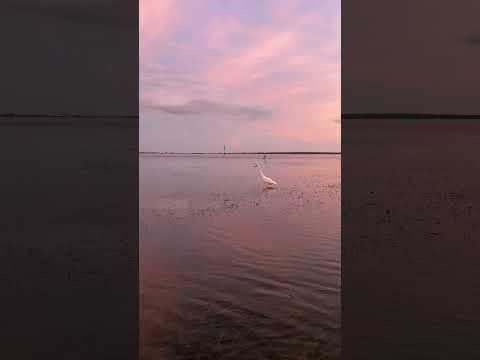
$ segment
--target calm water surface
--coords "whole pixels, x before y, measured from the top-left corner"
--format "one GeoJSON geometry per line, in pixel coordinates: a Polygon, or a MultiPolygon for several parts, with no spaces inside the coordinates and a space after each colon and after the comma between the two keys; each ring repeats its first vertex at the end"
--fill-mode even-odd
{"type": "Polygon", "coordinates": [[[333,155],[283,156],[269,156],[266,161],[254,156],[176,156],[142,155],[140,159],[140,276],[141,354],[143,359],[321,359],[338,358],[340,346],[340,285],[341,281],[340,244],[340,156],[333,155]],[[262,166],[265,174],[280,183],[277,189],[268,190],[264,188],[254,161],[262,166]]]}

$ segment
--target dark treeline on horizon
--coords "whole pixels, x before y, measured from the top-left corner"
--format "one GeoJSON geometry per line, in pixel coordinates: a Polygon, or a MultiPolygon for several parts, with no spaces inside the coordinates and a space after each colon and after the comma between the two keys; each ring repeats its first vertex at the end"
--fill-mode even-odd
{"type": "Polygon", "coordinates": [[[0,113],[0,118],[138,118],[138,115],[126,114],[116,114],[118,115],[110,114],[73,114],[75,113],[69,114],[46,114],[34,113],[30,114],[24,113],[26,114],[12,113],[0,113]]]}
{"type": "Polygon", "coordinates": [[[347,113],[341,115],[342,119],[480,119],[480,114],[463,114],[425,113],[347,113]]]}

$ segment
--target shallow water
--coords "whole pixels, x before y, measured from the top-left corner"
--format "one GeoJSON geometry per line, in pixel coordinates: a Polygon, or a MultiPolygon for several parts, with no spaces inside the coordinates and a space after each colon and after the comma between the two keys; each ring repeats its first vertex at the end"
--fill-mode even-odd
{"type": "Polygon", "coordinates": [[[140,160],[140,311],[141,354],[143,359],[251,359],[309,359],[338,358],[340,346],[340,284],[341,280],[340,227],[340,155],[287,155],[269,156],[266,162],[257,156],[179,156],[141,155],[140,160]],[[279,183],[279,187],[271,191],[264,188],[254,162],[261,164],[265,174],[279,183]]]}

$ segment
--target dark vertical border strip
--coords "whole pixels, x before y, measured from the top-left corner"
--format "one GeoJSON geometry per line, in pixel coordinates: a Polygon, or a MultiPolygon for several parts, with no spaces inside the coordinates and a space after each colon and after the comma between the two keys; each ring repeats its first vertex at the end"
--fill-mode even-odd
{"type": "Polygon", "coordinates": [[[474,15],[480,8],[480,3],[473,1],[417,1],[387,2],[379,0],[342,1],[342,114],[342,196],[342,359],[479,359],[480,353],[477,338],[480,331],[480,274],[478,265],[480,229],[480,198],[478,188],[480,181],[479,135],[480,131],[478,94],[480,90],[479,73],[476,69],[480,56],[475,38],[479,26],[474,15]]]}
{"type": "Polygon", "coordinates": [[[0,162],[2,169],[0,180],[1,215],[0,274],[2,281],[0,320],[0,357],[6,359],[138,359],[138,150],[138,0],[46,2],[5,0],[0,6],[3,17],[0,38],[4,47],[0,69],[1,84],[0,113],[9,115],[0,118],[0,162]]]}

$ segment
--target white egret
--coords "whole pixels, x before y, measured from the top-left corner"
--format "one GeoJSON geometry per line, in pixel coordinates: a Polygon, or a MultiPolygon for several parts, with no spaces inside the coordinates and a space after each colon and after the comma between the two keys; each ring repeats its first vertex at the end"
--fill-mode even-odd
{"type": "Polygon", "coordinates": [[[266,176],[265,176],[263,172],[258,164],[255,164],[254,166],[259,168],[259,172],[262,179],[267,185],[268,186],[272,186],[277,185],[277,182],[270,178],[266,176]]]}

